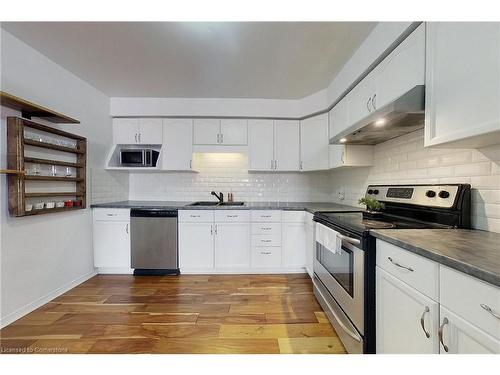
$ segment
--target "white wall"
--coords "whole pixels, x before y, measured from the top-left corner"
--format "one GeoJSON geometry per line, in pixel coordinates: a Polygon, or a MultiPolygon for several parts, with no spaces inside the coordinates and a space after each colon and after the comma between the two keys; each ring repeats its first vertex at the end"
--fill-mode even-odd
{"type": "Polygon", "coordinates": [[[423,129],[388,141],[375,146],[374,167],[333,171],[331,177],[332,197],[333,201],[352,205],[356,205],[359,198],[365,194],[366,185],[375,183],[394,184],[404,184],[469,183],[472,187],[472,224],[474,228],[496,232],[500,232],[500,145],[492,146],[481,149],[442,149],[424,148],[423,129]],[[345,201],[339,201],[339,191],[345,192],[345,201]]]}
{"type": "Polygon", "coordinates": [[[221,191],[227,196],[227,192],[234,192],[235,200],[255,202],[270,201],[295,202],[300,201],[328,201],[330,197],[329,176],[328,172],[298,173],[262,173],[248,172],[248,159],[245,154],[235,153],[222,153],[206,154],[193,154],[193,168],[200,173],[130,173],[130,200],[165,200],[176,201],[215,200],[216,198],[210,195],[210,190],[221,191]]]}
{"type": "MultiPolygon", "coordinates": [[[[10,217],[8,213],[5,175],[0,175],[0,236],[1,285],[0,316],[2,325],[8,324],[93,273],[92,235],[91,230],[92,217],[90,209],[65,213],[16,218],[10,217]]],[[[128,191],[128,177],[103,171],[104,157],[111,141],[111,120],[109,116],[109,98],[102,93],[1,29],[1,90],[24,98],[80,120],[81,125],[62,125],[63,129],[88,137],[88,180],[97,179],[105,188],[96,185],[87,187],[89,202],[93,193],[99,197],[109,194],[114,184],[122,186],[115,190],[119,194],[111,200],[127,199],[128,191]]],[[[0,135],[0,164],[3,169],[6,165],[6,117],[19,113],[2,107],[0,135]]]]}

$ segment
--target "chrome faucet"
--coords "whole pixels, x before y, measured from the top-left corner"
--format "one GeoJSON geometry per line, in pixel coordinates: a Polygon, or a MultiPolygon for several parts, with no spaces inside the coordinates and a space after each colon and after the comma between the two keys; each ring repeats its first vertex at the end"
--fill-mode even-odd
{"type": "Polygon", "coordinates": [[[219,196],[215,191],[211,191],[211,195],[213,195],[221,202],[219,203],[223,203],[224,199],[223,193],[221,192],[219,192],[219,196]]]}

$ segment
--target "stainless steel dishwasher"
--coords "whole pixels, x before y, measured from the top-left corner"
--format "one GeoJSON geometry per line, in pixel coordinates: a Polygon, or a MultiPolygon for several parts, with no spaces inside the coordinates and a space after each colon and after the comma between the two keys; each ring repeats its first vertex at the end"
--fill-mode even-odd
{"type": "Polygon", "coordinates": [[[173,210],[153,209],[132,209],[130,214],[131,218],[131,265],[134,270],[134,275],[164,275],[179,274],[178,256],[178,235],[177,226],[178,212],[173,210]]]}

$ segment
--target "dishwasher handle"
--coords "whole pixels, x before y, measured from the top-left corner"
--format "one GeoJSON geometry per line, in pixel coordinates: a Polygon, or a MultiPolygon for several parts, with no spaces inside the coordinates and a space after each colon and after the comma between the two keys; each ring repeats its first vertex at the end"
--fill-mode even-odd
{"type": "Polygon", "coordinates": [[[130,214],[131,217],[153,217],[151,218],[158,217],[178,217],[178,211],[176,210],[153,209],[131,209],[130,214]]]}

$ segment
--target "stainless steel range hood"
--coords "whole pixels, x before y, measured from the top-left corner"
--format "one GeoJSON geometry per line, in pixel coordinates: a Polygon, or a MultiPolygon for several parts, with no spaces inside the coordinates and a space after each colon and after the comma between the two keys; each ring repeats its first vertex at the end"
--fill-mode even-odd
{"type": "Polygon", "coordinates": [[[381,143],[388,140],[414,131],[424,127],[425,98],[425,85],[418,85],[391,103],[377,110],[344,131],[330,139],[330,144],[348,144],[371,145],[381,143]]]}

